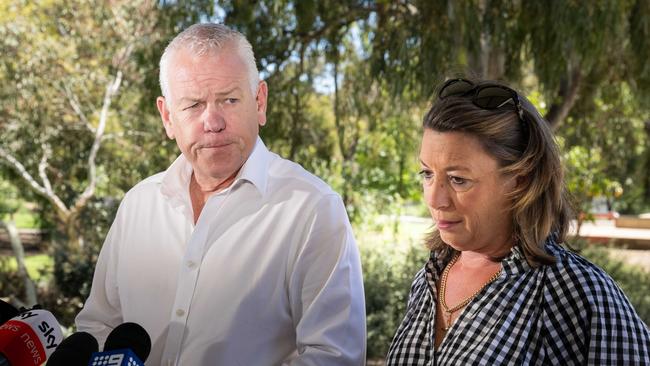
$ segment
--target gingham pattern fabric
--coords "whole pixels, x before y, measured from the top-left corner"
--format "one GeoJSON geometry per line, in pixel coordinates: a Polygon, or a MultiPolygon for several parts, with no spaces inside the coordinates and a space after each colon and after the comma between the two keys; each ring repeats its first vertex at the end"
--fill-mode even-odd
{"type": "Polygon", "coordinates": [[[395,334],[387,356],[387,365],[595,365],[650,365],[650,332],[619,288],[609,276],[593,264],[549,240],[545,246],[558,260],[555,265],[532,268],[527,264],[520,249],[516,246],[507,258],[502,261],[502,272],[498,279],[487,286],[470,302],[449,330],[438,350],[434,348],[435,317],[437,293],[435,282],[451,257],[438,258],[434,252],[425,267],[417,274],[411,289],[405,318],[395,334]]]}

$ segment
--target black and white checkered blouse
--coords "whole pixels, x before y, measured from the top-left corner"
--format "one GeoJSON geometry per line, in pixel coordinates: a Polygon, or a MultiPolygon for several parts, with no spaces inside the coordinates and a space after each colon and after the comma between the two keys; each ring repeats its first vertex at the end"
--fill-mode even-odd
{"type": "Polygon", "coordinates": [[[570,252],[549,240],[546,250],[558,259],[555,265],[532,268],[528,265],[520,249],[515,247],[507,258],[502,261],[502,272],[497,280],[488,285],[470,302],[450,328],[438,349],[434,349],[437,289],[435,283],[451,257],[437,258],[434,252],[426,266],[417,274],[411,289],[405,318],[395,334],[387,358],[387,365],[628,365],[650,365],[650,332],[620,289],[606,273],[580,256],[570,252]]]}

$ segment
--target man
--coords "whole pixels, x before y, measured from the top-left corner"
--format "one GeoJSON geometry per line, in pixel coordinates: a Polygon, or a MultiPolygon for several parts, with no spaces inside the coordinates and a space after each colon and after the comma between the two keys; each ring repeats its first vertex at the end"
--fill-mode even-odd
{"type": "Polygon", "coordinates": [[[362,279],[358,252],[341,199],[324,183],[297,165],[269,152],[258,136],[259,127],[266,123],[267,84],[259,80],[251,45],[241,34],[222,25],[197,23],[181,33],[167,46],[160,63],[160,80],[163,96],[156,100],[167,135],[175,140],[182,153],[166,171],[145,179],[125,195],[98,259],[90,296],[76,320],[78,329],[95,335],[101,343],[115,326],[127,321],[140,323],[152,337],[152,349],[147,365],[363,365],[365,356],[365,312],[362,279]]]}

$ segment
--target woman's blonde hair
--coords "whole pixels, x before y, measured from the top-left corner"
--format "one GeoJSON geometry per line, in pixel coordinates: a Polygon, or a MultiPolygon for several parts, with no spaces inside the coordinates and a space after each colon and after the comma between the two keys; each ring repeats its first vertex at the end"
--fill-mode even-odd
{"type": "MultiPolygon", "coordinates": [[[[510,108],[484,109],[474,104],[470,96],[449,96],[442,99],[437,99],[424,118],[423,128],[441,132],[462,132],[476,137],[487,153],[497,160],[504,175],[517,177],[517,186],[510,196],[513,225],[513,239],[521,248],[529,264],[535,266],[554,263],[556,259],[545,251],[544,246],[547,239],[552,235],[557,242],[564,242],[567,233],[572,213],[564,181],[564,174],[558,147],[548,123],[526,98],[517,93],[524,115],[520,118],[514,106],[510,108]]],[[[433,229],[425,241],[429,249],[439,251],[448,252],[452,250],[441,238],[437,229],[433,229]]],[[[475,85],[485,85],[487,81],[479,81],[475,85]]],[[[504,85],[499,83],[488,82],[492,84],[504,85]]]]}

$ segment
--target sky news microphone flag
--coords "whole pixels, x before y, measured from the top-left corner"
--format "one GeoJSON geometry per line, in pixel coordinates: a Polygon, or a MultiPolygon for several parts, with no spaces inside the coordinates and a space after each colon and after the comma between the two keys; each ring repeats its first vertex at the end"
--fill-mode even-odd
{"type": "Polygon", "coordinates": [[[46,361],[63,339],[62,331],[58,322],[52,314],[48,311],[40,309],[33,309],[21,313],[17,316],[9,320],[0,326],[0,366],[4,362],[9,365],[13,366],[32,365],[40,365],[46,361]]]}

